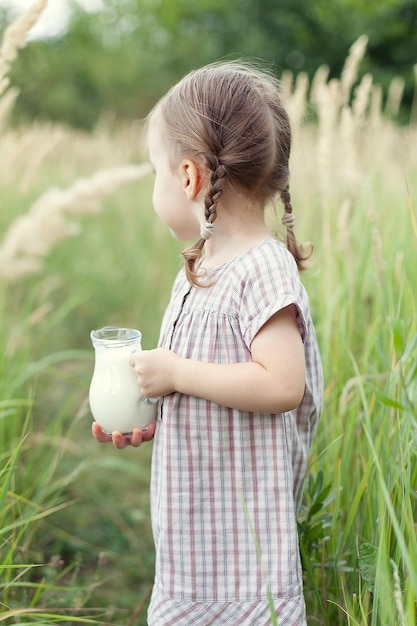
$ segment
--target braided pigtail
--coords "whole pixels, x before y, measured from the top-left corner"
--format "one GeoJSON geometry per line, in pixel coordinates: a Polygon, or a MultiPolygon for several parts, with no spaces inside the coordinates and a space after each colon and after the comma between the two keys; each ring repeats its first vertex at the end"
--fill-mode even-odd
{"type": "Polygon", "coordinates": [[[210,172],[209,183],[204,200],[205,214],[206,222],[201,225],[200,238],[189,248],[182,251],[182,255],[185,261],[185,269],[188,280],[195,286],[202,286],[199,281],[201,274],[196,267],[202,255],[202,251],[206,240],[212,236],[214,222],[217,216],[217,204],[223,192],[223,188],[226,175],[226,169],[219,161],[217,157],[207,158],[207,164],[210,172]]]}
{"type": "Polygon", "coordinates": [[[312,245],[307,253],[303,246],[297,242],[294,232],[294,228],[295,218],[292,207],[289,189],[288,186],[280,192],[281,199],[284,205],[285,212],[284,213],[281,220],[283,225],[286,229],[286,242],[288,250],[291,252],[295,259],[299,270],[306,269],[306,261],[310,258],[313,251],[312,245]]]}

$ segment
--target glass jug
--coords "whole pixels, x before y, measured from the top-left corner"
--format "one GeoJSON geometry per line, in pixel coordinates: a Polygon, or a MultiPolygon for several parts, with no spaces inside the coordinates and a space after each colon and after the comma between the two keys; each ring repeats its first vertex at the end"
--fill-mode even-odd
{"type": "Polygon", "coordinates": [[[135,427],[144,429],[151,423],[155,423],[157,407],[157,399],[143,398],[133,369],[129,364],[130,355],[134,352],[142,349],[141,344],[142,333],[135,329],[108,326],[100,329],[91,331],[90,337],[95,350],[95,364],[89,391],[89,402],[91,411],[94,418],[105,432],[110,435],[115,429],[128,436],[135,427]]]}

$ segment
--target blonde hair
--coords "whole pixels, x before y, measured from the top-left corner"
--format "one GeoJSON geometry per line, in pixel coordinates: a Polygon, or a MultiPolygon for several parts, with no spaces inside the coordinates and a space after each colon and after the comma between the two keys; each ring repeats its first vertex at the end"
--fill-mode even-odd
{"type": "MultiPolygon", "coordinates": [[[[280,98],[278,81],[267,73],[251,65],[234,62],[221,62],[209,65],[189,73],[163,96],[151,112],[148,121],[156,112],[162,121],[164,137],[172,159],[191,158],[204,165],[209,170],[209,180],[205,193],[204,203],[206,224],[213,224],[217,215],[217,205],[227,185],[255,198],[264,205],[278,196],[282,199],[285,211],[283,221],[287,231],[287,246],[297,262],[299,269],[303,269],[303,261],[308,258],[294,237],[291,200],[289,189],[289,161],[291,145],[291,129],[289,119],[280,98]]],[[[199,285],[198,263],[206,238],[200,237],[193,245],[182,252],[187,276],[191,284],[199,285]]]]}

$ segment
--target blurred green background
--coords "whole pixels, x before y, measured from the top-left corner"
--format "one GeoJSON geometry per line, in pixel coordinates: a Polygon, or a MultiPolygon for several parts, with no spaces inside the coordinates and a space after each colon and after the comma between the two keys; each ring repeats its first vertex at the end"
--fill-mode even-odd
{"type": "MultiPolygon", "coordinates": [[[[280,0],[99,0],[59,1],[50,0],[51,5],[59,6],[49,20],[58,20],[58,10],[62,17],[69,11],[66,29],[57,35],[33,42],[20,55],[13,68],[12,83],[23,88],[14,111],[14,121],[37,118],[50,119],[78,127],[91,128],[105,112],[120,118],[136,118],[147,113],[151,104],[174,82],[188,70],[220,58],[253,57],[267,61],[280,75],[286,68],[296,72],[305,71],[310,77],[321,64],[329,65],[330,76],[339,76],[351,45],[363,33],[369,37],[367,56],[361,67],[361,73],[371,72],[375,81],[386,89],[394,76],[401,75],[406,82],[400,120],[408,122],[414,89],[413,64],[417,63],[417,0],[280,0]]],[[[1,9],[0,24],[4,25],[10,13],[10,7],[1,9]]],[[[17,5],[16,0],[3,0],[3,4],[17,5]]]]}

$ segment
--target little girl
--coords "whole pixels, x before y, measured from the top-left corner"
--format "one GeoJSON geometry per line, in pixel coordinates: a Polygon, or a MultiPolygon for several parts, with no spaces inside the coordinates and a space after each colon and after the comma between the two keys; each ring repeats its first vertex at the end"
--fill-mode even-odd
{"type": "Polygon", "coordinates": [[[92,432],[98,441],[112,441],[119,448],[154,438],[151,486],[151,511],[156,553],[156,577],[147,619],[150,626],[185,626],[196,625],[267,626],[275,619],[280,626],[302,626],[306,624],[296,520],[309,449],[321,413],[323,373],[307,296],[298,276],[306,256],[295,240],[289,187],[290,125],[273,78],[249,66],[233,63],[217,63],[188,74],[159,101],[147,120],[148,151],[155,171],[153,202],[156,212],[178,240],[198,240],[183,252],[185,265],[177,277],[163,321],[158,349],[134,353],[131,359],[143,396],[160,398],[157,424],[146,431],[135,430],[129,441],[116,431],[110,438],[94,423],[92,432]],[[283,204],[287,246],[272,237],[264,221],[264,209],[279,197],[283,204]]]}

